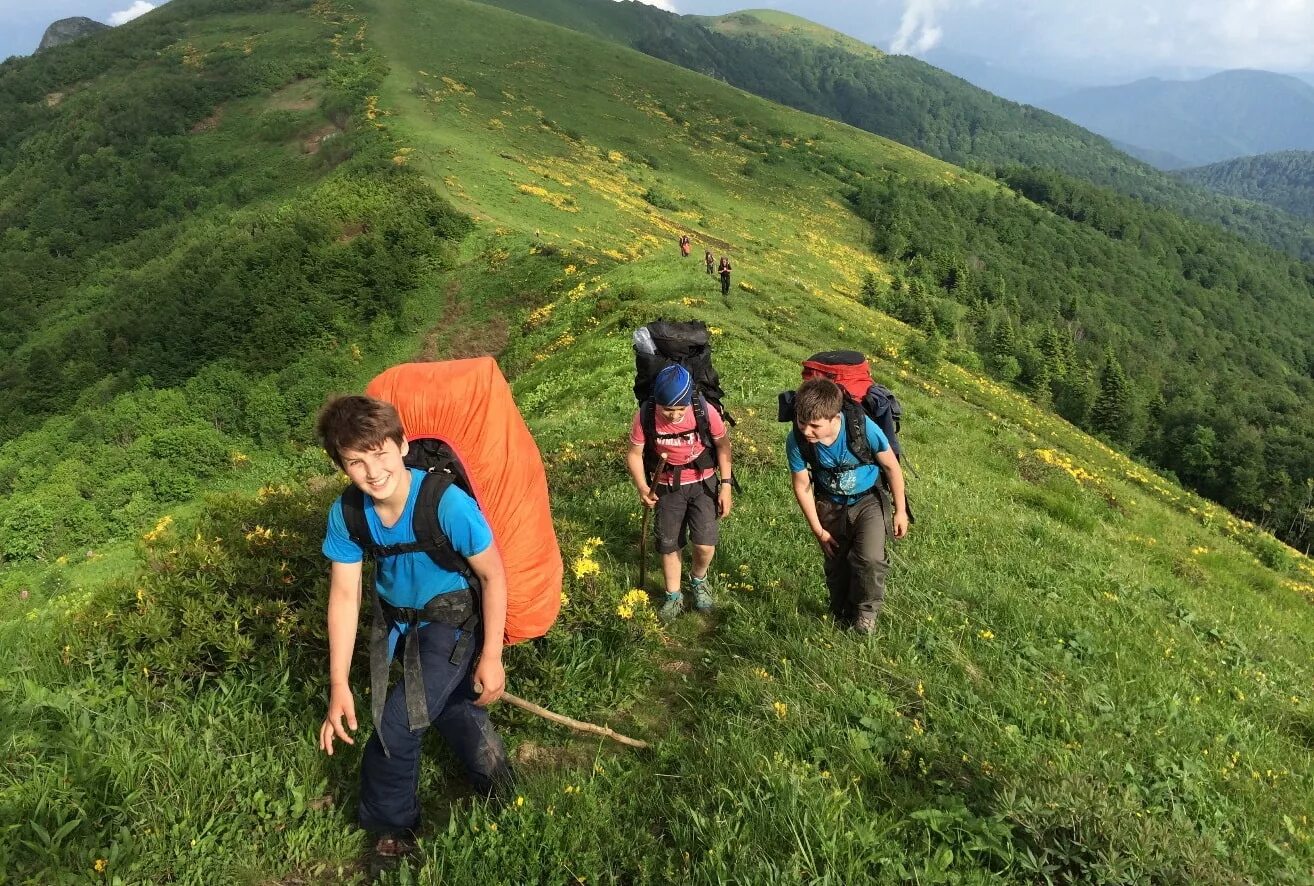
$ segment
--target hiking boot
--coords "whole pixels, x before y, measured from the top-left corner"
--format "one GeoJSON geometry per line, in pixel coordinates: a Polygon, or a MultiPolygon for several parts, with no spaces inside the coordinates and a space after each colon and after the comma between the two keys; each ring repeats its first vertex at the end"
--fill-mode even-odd
{"type": "Polygon", "coordinates": [[[875,630],[877,620],[875,614],[870,612],[858,612],[853,621],[853,629],[855,633],[865,636],[872,634],[875,630]]]}
{"type": "Polygon", "coordinates": [[[664,622],[671,622],[683,612],[683,594],[678,592],[676,593],[668,593],[663,604],[658,612],[659,619],[664,622]]]}
{"type": "Polygon", "coordinates": [[[404,860],[413,859],[419,852],[413,837],[407,834],[390,833],[379,835],[376,839],[371,853],[368,858],[368,866],[371,878],[376,879],[385,873],[396,870],[404,860]]]}
{"type": "Polygon", "coordinates": [[[694,609],[701,612],[711,611],[715,602],[710,590],[706,576],[700,578],[690,575],[689,584],[694,596],[694,609]]]}

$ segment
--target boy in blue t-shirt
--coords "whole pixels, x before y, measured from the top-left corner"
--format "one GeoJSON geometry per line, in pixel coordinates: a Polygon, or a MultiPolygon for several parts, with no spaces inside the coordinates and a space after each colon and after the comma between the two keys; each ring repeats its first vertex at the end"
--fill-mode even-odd
{"type": "Polygon", "coordinates": [[[839,624],[850,624],[859,634],[871,634],[882,606],[889,563],[886,542],[887,519],[894,538],[902,538],[909,529],[902,470],[882,430],[864,413],[865,438],[875,463],[863,463],[851,452],[843,409],[845,392],[831,379],[817,378],[804,382],[795,395],[795,426],[787,437],[786,448],[795,497],[810,528],[822,548],[831,613],[839,624]],[[892,509],[880,484],[881,470],[886,472],[893,501],[892,509]]]}
{"type": "MultiPolygon", "coordinates": [[[[421,742],[428,723],[436,726],[464,764],[474,785],[484,795],[505,789],[511,777],[504,747],[490,724],[485,707],[500,698],[505,684],[502,651],[507,601],[505,572],[488,524],[475,501],[456,485],[445,488],[436,506],[438,525],[458,555],[464,558],[482,587],[476,598],[462,574],[439,567],[424,549],[378,557],[374,582],[388,629],[386,660],[401,647],[409,658],[402,681],[389,694],[362,757],[359,824],[377,836],[374,853],[384,860],[408,853],[421,815],[417,795],[421,742]],[[424,688],[424,705],[407,696],[407,681],[414,678],[413,661],[424,688]],[[473,614],[481,620],[474,642],[462,642],[462,622],[473,614]],[[416,718],[426,724],[411,730],[416,718]]],[[[415,543],[413,519],[425,472],[403,464],[408,446],[399,416],[391,404],[367,397],[351,396],[331,400],[319,415],[318,430],[327,452],[363,495],[364,516],[375,546],[415,543]]],[[[341,496],[330,509],[322,552],[331,562],[328,614],[330,700],[320,732],[320,747],[331,756],[335,738],[354,745],[350,732],[357,728],[354,700],[348,680],[359,615],[364,552],[348,531],[341,496]]]]}

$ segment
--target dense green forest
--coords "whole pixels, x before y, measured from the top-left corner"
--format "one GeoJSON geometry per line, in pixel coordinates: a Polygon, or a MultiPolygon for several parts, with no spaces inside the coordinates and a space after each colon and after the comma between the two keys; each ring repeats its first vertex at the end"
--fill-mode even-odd
{"type": "Polygon", "coordinates": [[[889,179],[862,185],[853,195],[854,206],[875,228],[874,249],[898,270],[888,293],[872,282],[867,288],[869,303],[928,332],[932,359],[948,344],[958,362],[977,362],[996,377],[1018,386],[1074,423],[1175,473],[1181,481],[1304,548],[1314,537],[1314,268],[1106,190],[1052,172],[1015,167],[998,176],[1012,190],[990,195],[952,186],[889,179]]]}
{"type": "Polygon", "coordinates": [[[1177,172],[1181,178],[1230,196],[1265,203],[1289,213],[1314,219],[1314,151],[1283,151],[1241,158],[1177,172]]]}
{"type": "Polygon", "coordinates": [[[610,39],[786,105],[842,121],[962,166],[981,169],[1018,164],[1051,168],[1267,244],[1294,255],[1314,259],[1314,228],[1281,212],[1193,188],[1112,148],[1103,138],[1046,111],[1007,101],[912,57],[853,53],[832,43],[790,35],[766,36],[770,30],[718,32],[692,16],[679,16],[639,3],[614,3],[610,0],[483,0],[495,5],[610,39]]]}
{"type": "Polygon", "coordinates": [[[175,11],[169,7],[135,26],[0,65],[0,313],[7,317],[0,343],[0,498],[23,506],[5,508],[0,523],[0,554],[11,560],[92,545],[140,526],[164,505],[186,501],[209,481],[248,471],[254,451],[291,453],[287,440],[306,438],[309,417],[360,351],[388,339],[403,322],[401,297],[421,275],[452,260],[451,240],[463,236],[471,224],[393,159],[387,141],[371,127],[351,126],[347,109],[360,105],[385,68],[360,46],[323,50],[333,32],[323,20],[315,30],[274,16],[308,3],[209,0],[175,11]],[[188,24],[195,14],[208,16],[204,30],[188,24]]]}

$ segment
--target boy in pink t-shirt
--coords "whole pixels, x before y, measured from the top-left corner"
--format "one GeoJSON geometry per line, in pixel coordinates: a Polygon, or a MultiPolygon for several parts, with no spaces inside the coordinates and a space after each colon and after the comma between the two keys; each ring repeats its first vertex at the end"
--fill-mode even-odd
{"type": "Polygon", "coordinates": [[[657,549],[661,557],[667,595],[658,615],[668,622],[683,610],[681,550],[687,538],[694,542],[689,582],[697,611],[708,611],[715,605],[706,579],[719,537],[719,519],[729,516],[732,506],[732,475],[730,442],[721,415],[696,392],[689,372],[677,364],[662,369],[653,384],[653,401],[642,405],[632,421],[626,465],[644,506],[655,509],[657,549]],[[649,444],[644,411],[651,410],[652,450],[667,459],[653,479],[645,475],[644,454],[649,444]],[[699,430],[697,416],[699,409],[706,417],[706,428],[699,430]]]}

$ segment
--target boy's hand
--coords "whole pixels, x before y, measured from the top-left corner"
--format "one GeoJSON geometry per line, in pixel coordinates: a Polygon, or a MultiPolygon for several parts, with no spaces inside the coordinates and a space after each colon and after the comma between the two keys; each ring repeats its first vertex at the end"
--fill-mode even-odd
{"type": "Polygon", "coordinates": [[[906,512],[899,511],[895,513],[893,520],[893,534],[895,538],[903,538],[907,534],[909,527],[909,520],[906,512]]]}
{"type": "Polygon", "coordinates": [[[639,496],[644,506],[651,509],[656,507],[658,501],[658,497],[652,487],[639,490],[639,496]]]}
{"type": "Polygon", "coordinates": [[[815,533],[815,537],[822,548],[824,555],[828,557],[837,554],[839,549],[839,544],[827,530],[823,529],[818,533],[815,533]]]}
{"type": "Polygon", "coordinates": [[[718,510],[720,518],[725,518],[730,514],[733,505],[732,494],[732,487],[727,481],[720,486],[718,497],[718,510]]]}
{"type": "Polygon", "coordinates": [[[346,730],[356,731],[357,727],[353,696],[348,686],[336,687],[331,691],[328,712],[321,727],[320,738],[320,748],[330,756],[334,754],[333,741],[335,736],[347,744],[354,745],[354,740],[346,730]],[[346,721],[345,729],[343,722],[344,716],[346,721]]]}
{"type": "Polygon", "coordinates": [[[505,687],[505,671],[500,655],[496,656],[481,656],[472,676],[474,687],[480,694],[474,703],[479,706],[484,707],[496,702],[503,694],[505,687]]]}

